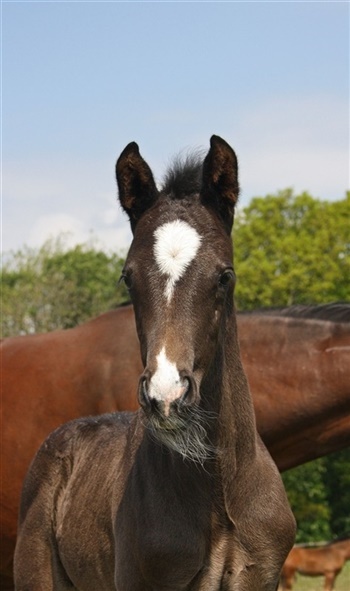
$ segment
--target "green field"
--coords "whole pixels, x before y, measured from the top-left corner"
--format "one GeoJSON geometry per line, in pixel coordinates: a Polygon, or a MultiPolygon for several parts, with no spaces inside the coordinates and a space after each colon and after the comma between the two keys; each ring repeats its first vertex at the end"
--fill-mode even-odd
{"type": "MultiPolygon", "coordinates": [[[[308,577],[300,575],[297,575],[297,579],[293,586],[293,591],[323,591],[324,581],[324,577],[308,577]]],[[[345,565],[343,569],[340,574],[336,580],[335,591],[350,591],[350,560],[345,565]]]]}

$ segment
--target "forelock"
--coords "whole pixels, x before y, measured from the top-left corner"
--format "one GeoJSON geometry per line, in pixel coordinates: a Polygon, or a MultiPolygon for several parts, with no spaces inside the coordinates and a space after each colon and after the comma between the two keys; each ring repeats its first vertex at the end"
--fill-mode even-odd
{"type": "Polygon", "coordinates": [[[161,191],[163,194],[168,195],[175,199],[181,199],[189,195],[197,194],[200,192],[202,176],[203,153],[199,151],[188,154],[184,157],[180,155],[174,159],[171,165],[165,174],[161,191]]]}

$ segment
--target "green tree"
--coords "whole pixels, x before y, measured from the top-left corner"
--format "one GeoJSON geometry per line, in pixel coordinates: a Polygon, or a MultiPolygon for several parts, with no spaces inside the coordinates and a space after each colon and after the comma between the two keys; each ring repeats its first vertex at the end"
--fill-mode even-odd
{"type": "Polygon", "coordinates": [[[320,541],[331,539],[331,531],[329,523],[330,511],[326,492],[324,484],[324,479],[326,475],[326,469],[324,457],[319,459],[297,467],[282,474],[282,476],[289,500],[292,509],[297,522],[297,542],[320,541]]]}
{"type": "Polygon", "coordinates": [[[237,214],[234,231],[235,265],[238,278],[236,296],[238,308],[244,310],[262,307],[274,307],[291,305],[297,303],[324,303],[337,300],[345,300],[349,298],[348,280],[350,269],[349,259],[350,251],[349,229],[350,209],[350,191],[343,200],[331,202],[317,200],[305,193],[295,196],[290,188],[273,195],[254,198],[249,205],[237,214]]]}
{"type": "Polygon", "coordinates": [[[45,243],[39,250],[26,248],[8,256],[2,268],[2,335],[6,336],[34,332],[43,332],[61,328],[70,328],[127,300],[128,296],[124,284],[117,285],[124,262],[117,254],[107,254],[90,244],[79,245],[71,249],[65,248],[62,239],[45,243]]]}
{"type": "Polygon", "coordinates": [[[326,494],[330,510],[330,529],[334,538],[339,536],[350,535],[350,447],[339,452],[326,456],[324,459],[325,468],[324,479],[326,494]]]}

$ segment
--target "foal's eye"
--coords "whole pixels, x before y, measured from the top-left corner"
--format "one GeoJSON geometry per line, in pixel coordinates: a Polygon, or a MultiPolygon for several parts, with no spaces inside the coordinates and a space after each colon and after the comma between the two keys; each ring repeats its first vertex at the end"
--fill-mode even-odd
{"type": "Polygon", "coordinates": [[[219,280],[219,285],[223,287],[229,286],[228,285],[229,283],[235,279],[235,275],[233,269],[227,269],[220,275],[219,280]]]}
{"type": "Polygon", "coordinates": [[[128,290],[130,290],[132,286],[132,278],[130,273],[123,272],[119,280],[119,283],[124,282],[125,285],[128,290]]]}

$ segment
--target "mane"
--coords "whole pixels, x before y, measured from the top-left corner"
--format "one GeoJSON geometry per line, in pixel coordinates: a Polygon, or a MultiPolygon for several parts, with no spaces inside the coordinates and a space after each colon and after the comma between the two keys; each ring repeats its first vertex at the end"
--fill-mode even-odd
{"type": "Polygon", "coordinates": [[[332,303],[313,305],[294,305],[289,307],[275,308],[265,308],[242,313],[244,314],[258,314],[296,318],[300,318],[348,323],[350,322],[350,302],[332,302],[332,303]]]}
{"type": "Polygon", "coordinates": [[[176,156],[171,165],[165,174],[161,188],[161,192],[175,199],[181,199],[189,195],[199,193],[201,184],[203,157],[201,151],[197,151],[186,155],[185,157],[181,156],[176,156]]]}

